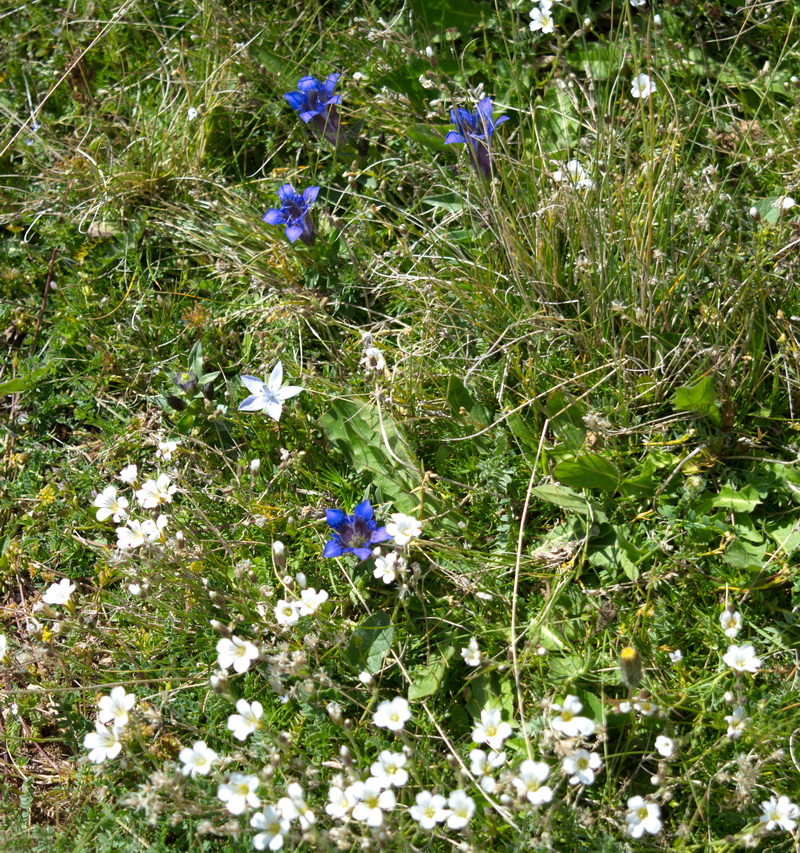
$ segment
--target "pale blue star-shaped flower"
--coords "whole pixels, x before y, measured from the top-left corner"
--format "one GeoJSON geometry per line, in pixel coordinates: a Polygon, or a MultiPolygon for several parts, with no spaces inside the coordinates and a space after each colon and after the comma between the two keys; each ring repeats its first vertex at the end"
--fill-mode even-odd
{"type": "Polygon", "coordinates": [[[248,412],[263,411],[270,417],[276,421],[280,420],[283,402],[297,395],[304,389],[298,386],[283,385],[283,364],[279,361],[273,369],[266,383],[251,375],[243,375],[239,378],[251,394],[238,406],[238,410],[248,412]]]}

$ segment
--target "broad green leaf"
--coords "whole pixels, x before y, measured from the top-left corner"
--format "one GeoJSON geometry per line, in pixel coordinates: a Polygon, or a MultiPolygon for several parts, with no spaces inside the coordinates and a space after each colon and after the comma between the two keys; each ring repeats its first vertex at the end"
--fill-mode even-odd
{"type": "Polygon", "coordinates": [[[372,674],[378,673],[385,657],[391,649],[394,631],[390,617],[386,613],[378,611],[365,619],[357,626],[350,638],[345,654],[350,664],[356,669],[365,669],[372,674]]]}
{"type": "Polygon", "coordinates": [[[749,485],[738,491],[737,491],[728,486],[723,486],[720,490],[719,494],[712,499],[711,506],[730,509],[736,512],[743,512],[748,513],[761,503],[761,498],[757,490],[753,486],[749,485]]]}
{"type": "Polygon", "coordinates": [[[766,544],[757,545],[744,539],[737,538],[730,543],[722,556],[723,561],[734,567],[745,570],[757,570],[761,568],[766,558],[767,548],[766,544]]]}
{"type": "Polygon", "coordinates": [[[417,124],[412,126],[406,131],[406,135],[413,141],[426,147],[432,150],[441,151],[450,151],[453,156],[456,152],[451,145],[445,145],[444,140],[447,131],[443,132],[428,125],[417,124]]]}
{"type": "Polygon", "coordinates": [[[791,518],[779,524],[772,523],[766,528],[769,535],[787,556],[791,556],[796,551],[800,548],[800,521],[791,518]]]}
{"type": "Polygon", "coordinates": [[[464,203],[461,197],[455,191],[441,194],[428,196],[422,199],[423,204],[435,208],[443,209],[449,212],[460,212],[464,208],[464,203]]]}
{"type": "Polygon", "coordinates": [[[370,473],[376,486],[380,487],[382,494],[393,501],[398,510],[410,513],[417,509],[419,502],[414,492],[422,484],[422,471],[399,426],[392,418],[384,414],[381,429],[381,417],[375,405],[368,401],[358,398],[354,400],[337,399],[332,401],[330,410],[320,418],[320,424],[331,442],[339,448],[357,471],[370,473]]]}
{"type": "Polygon", "coordinates": [[[50,370],[49,365],[38,369],[28,374],[0,383],[0,396],[19,393],[28,389],[45,376],[50,370]]]}
{"type": "Polygon", "coordinates": [[[447,397],[454,414],[457,418],[462,418],[465,411],[475,423],[471,426],[480,426],[484,427],[490,425],[490,417],[485,407],[477,403],[462,381],[457,376],[450,376],[448,382],[447,397]]]}
{"type": "Polygon", "coordinates": [[[707,417],[718,426],[721,422],[721,417],[719,409],[720,404],[718,400],[714,386],[714,379],[708,375],[692,386],[682,386],[676,389],[674,404],[677,411],[690,411],[707,417]]]}
{"type": "Polygon", "coordinates": [[[577,488],[596,489],[611,492],[616,490],[621,479],[619,470],[615,464],[599,454],[593,453],[588,453],[579,456],[572,460],[567,460],[556,465],[553,471],[553,476],[558,480],[566,485],[577,488]]]}
{"type": "Polygon", "coordinates": [[[533,488],[531,492],[532,496],[558,506],[567,511],[575,512],[584,516],[590,517],[594,520],[603,522],[607,520],[605,514],[588,500],[568,487],[550,484],[544,484],[533,488]]]}
{"type": "Polygon", "coordinates": [[[408,691],[408,699],[413,700],[422,698],[435,694],[440,687],[446,675],[450,661],[455,651],[455,647],[448,643],[435,652],[437,659],[429,664],[416,667],[411,671],[412,682],[408,691]]]}

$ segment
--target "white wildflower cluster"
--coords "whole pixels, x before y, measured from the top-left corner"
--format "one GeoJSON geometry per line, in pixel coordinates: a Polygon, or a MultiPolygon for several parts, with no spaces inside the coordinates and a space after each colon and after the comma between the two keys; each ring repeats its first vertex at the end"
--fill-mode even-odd
{"type": "Polygon", "coordinates": [[[274,608],[274,615],[278,625],[287,627],[295,625],[302,616],[317,616],[322,606],[329,598],[328,592],[323,589],[318,591],[312,586],[301,590],[298,598],[290,600],[283,598],[278,601],[274,608]]]}
{"type": "Polygon", "coordinates": [[[553,180],[559,183],[563,183],[580,190],[590,190],[594,186],[594,182],[589,176],[586,170],[579,161],[575,159],[570,159],[562,168],[558,168],[553,174],[553,180]]]}
{"type": "MultiPolygon", "coordinates": [[[[747,675],[754,676],[761,670],[762,662],[751,643],[741,645],[730,644],[722,659],[723,663],[731,669],[736,677],[736,692],[726,693],[725,698],[732,707],[731,714],[724,716],[727,727],[726,736],[732,740],[739,740],[747,728],[746,699],[743,677],[747,675]]],[[[721,612],[719,618],[720,626],[727,639],[734,639],[743,627],[743,615],[729,604],[721,612]]]]}
{"type": "MultiPolygon", "coordinates": [[[[116,528],[117,546],[122,552],[128,552],[141,547],[165,542],[165,529],[170,521],[160,510],[156,516],[137,520],[129,515],[130,501],[123,495],[119,495],[114,485],[109,485],[95,497],[93,506],[97,508],[96,517],[99,522],[110,518],[116,523],[125,525],[116,528]]],[[[159,510],[172,502],[177,489],[167,474],[162,473],[143,482],[139,481],[138,468],[134,463],[125,467],[118,476],[119,480],[133,488],[135,500],[142,510],[159,510]]],[[[178,447],[177,441],[161,441],[156,456],[168,462],[178,447]]]]}
{"type": "Polygon", "coordinates": [[[89,750],[89,760],[96,764],[100,764],[105,761],[116,758],[122,748],[121,736],[123,728],[128,725],[130,718],[129,713],[135,705],[137,700],[134,694],[127,693],[124,687],[118,686],[111,690],[110,695],[101,697],[98,702],[98,712],[95,724],[95,731],[85,735],[83,742],[84,747],[89,750]]]}

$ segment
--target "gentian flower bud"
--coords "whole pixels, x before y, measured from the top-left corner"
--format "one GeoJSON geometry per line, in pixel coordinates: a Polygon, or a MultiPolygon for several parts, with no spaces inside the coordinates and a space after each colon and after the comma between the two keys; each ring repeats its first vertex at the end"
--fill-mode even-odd
{"type": "Polygon", "coordinates": [[[197,386],[197,377],[192,371],[184,371],[173,378],[174,383],[187,395],[192,395],[196,392],[197,386]]]}

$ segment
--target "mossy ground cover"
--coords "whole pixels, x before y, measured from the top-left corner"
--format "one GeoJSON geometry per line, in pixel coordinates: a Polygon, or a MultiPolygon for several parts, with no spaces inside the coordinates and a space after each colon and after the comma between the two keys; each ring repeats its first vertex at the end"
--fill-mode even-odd
{"type": "Polygon", "coordinates": [[[794,850],[798,842],[798,553],[800,549],[798,232],[800,55],[793,3],[554,4],[465,2],[191,3],[24,4],[0,17],[3,44],[0,218],[0,424],[3,446],[0,493],[2,849],[31,851],[462,850],[794,850]],[[297,81],[340,75],[304,122],[297,81]],[[319,189],[310,207],[277,214],[279,188],[319,189]]]}

